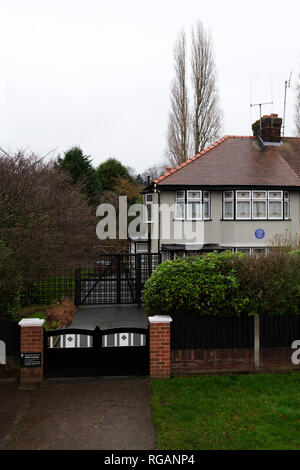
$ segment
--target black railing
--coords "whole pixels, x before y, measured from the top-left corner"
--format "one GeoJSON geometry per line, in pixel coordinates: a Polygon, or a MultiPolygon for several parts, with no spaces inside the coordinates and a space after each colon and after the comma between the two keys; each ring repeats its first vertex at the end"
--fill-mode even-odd
{"type": "Polygon", "coordinates": [[[76,305],[85,304],[124,304],[141,303],[142,289],[145,282],[156,268],[161,262],[161,253],[150,253],[148,254],[113,254],[101,255],[95,263],[83,266],[73,270],[61,270],[47,279],[37,281],[22,292],[20,299],[20,304],[25,306],[30,305],[49,305],[55,301],[59,301],[66,297],[73,299],[76,305]]]}

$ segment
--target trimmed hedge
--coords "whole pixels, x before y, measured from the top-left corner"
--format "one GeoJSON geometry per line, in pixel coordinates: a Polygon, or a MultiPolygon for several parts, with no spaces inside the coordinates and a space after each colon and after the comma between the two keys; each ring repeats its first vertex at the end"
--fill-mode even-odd
{"type": "Polygon", "coordinates": [[[219,316],[223,317],[260,314],[261,315],[279,315],[300,313],[300,256],[279,250],[264,256],[246,256],[241,253],[211,253],[201,256],[179,259],[162,263],[145,283],[143,294],[145,308],[148,314],[173,315],[177,313],[193,313],[201,315],[219,316]]]}

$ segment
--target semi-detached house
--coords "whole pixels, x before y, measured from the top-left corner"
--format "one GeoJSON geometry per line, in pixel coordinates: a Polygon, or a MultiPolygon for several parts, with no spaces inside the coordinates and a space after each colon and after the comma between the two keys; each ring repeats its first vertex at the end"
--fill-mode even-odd
{"type": "Polygon", "coordinates": [[[288,137],[281,138],[281,128],[282,120],[274,113],[253,124],[253,136],[226,136],[174,169],[167,167],[165,173],[147,186],[144,191],[146,235],[132,239],[132,251],[137,253],[154,252],[162,252],[165,259],[186,255],[186,254],[228,249],[233,251],[252,252],[263,252],[271,246],[282,243],[283,239],[295,239],[299,233],[300,201],[300,138],[288,137]]]}

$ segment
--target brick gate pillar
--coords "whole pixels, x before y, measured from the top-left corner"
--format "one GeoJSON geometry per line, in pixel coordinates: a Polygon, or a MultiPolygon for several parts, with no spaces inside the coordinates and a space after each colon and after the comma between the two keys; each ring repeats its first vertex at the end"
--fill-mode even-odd
{"type": "Polygon", "coordinates": [[[40,383],[43,379],[43,347],[44,327],[43,329],[44,320],[36,318],[29,318],[23,319],[19,322],[21,329],[20,359],[21,361],[20,376],[20,384],[40,383]]]}
{"type": "Polygon", "coordinates": [[[170,331],[170,325],[172,318],[167,315],[160,316],[154,316],[148,317],[150,334],[149,333],[150,351],[150,376],[153,378],[166,378],[170,377],[171,363],[170,331]]]}

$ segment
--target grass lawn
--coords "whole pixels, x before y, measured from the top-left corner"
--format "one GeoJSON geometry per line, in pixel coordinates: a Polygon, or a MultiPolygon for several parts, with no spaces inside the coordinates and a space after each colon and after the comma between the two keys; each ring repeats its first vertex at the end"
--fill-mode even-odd
{"type": "Polygon", "coordinates": [[[157,434],[157,448],[161,450],[209,450],[300,449],[300,373],[295,373],[244,375],[205,376],[152,380],[152,405],[153,421],[157,434]]]}

